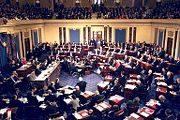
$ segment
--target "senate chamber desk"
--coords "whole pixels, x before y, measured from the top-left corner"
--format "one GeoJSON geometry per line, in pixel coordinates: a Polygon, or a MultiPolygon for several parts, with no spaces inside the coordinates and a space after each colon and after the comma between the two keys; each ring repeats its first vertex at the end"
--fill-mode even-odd
{"type": "Polygon", "coordinates": [[[16,70],[18,74],[19,77],[25,77],[33,71],[33,65],[32,67],[31,63],[26,63],[26,64],[21,66],[21,67],[16,70]]]}
{"type": "Polygon", "coordinates": [[[48,65],[47,69],[42,71],[40,75],[36,78],[34,79],[36,80],[31,81],[31,84],[36,87],[38,88],[42,88],[43,86],[48,85],[46,86],[50,85],[50,83],[58,78],[59,78],[60,74],[60,62],[52,62],[52,63],[48,65]]]}

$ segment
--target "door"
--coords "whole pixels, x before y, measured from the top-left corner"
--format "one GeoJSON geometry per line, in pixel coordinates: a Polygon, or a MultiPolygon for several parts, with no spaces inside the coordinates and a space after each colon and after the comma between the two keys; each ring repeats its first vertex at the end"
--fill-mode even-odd
{"type": "Polygon", "coordinates": [[[25,53],[27,54],[30,50],[30,39],[29,38],[25,38],[25,53]]]}
{"type": "Polygon", "coordinates": [[[97,39],[98,40],[102,39],[102,31],[93,31],[93,39],[97,39]]]}
{"type": "Polygon", "coordinates": [[[73,43],[73,42],[77,44],[80,43],[80,30],[78,29],[70,29],[70,42],[73,43]]]}
{"type": "Polygon", "coordinates": [[[115,29],[115,41],[116,43],[120,42],[121,43],[125,43],[126,41],[126,29],[115,29]]]}
{"type": "Polygon", "coordinates": [[[158,46],[162,47],[163,37],[163,31],[159,31],[158,46]]]}
{"type": "Polygon", "coordinates": [[[167,49],[166,51],[170,56],[172,52],[172,50],[173,38],[168,38],[167,45],[167,49]]]}

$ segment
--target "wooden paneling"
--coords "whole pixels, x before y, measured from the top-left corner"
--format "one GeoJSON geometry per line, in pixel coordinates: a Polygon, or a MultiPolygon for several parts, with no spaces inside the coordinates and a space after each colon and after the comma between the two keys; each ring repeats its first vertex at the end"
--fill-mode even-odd
{"type": "Polygon", "coordinates": [[[104,4],[106,7],[110,7],[114,6],[114,0],[104,0],[104,4]]]}
{"type": "Polygon", "coordinates": [[[133,3],[132,1],[134,0],[123,0],[122,2],[122,6],[132,7],[133,6],[132,2],[133,3]]]}

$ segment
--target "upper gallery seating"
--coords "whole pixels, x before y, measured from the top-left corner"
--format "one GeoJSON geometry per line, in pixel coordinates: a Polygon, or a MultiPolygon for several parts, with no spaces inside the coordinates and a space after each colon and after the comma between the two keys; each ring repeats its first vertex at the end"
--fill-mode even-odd
{"type": "Polygon", "coordinates": [[[93,4],[90,8],[78,6],[75,6],[71,8],[65,8],[63,4],[61,4],[55,5],[54,12],[51,10],[47,8],[42,8],[38,6],[32,5],[27,4],[22,6],[17,5],[13,5],[2,3],[1,2],[0,9],[0,18],[13,19],[27,19],[25,20],[32,19],[50,19],[54,18],[59,19],[91,19],[92,17],[92,13],[97,13],[97,18],[114,19],[179,19],[180,17],[180,11],[179,4],[180,6],[180,1],[173,1],[169,2],[166,2],[161,4],[157,4],[155,8],[142,7],[136,8],[138,7],[125,7],[117,6],[108,8],[101,3],[100,5],[96,4],[93,4]],[[57,17],[52,17],[55,15],[57,17]]]}

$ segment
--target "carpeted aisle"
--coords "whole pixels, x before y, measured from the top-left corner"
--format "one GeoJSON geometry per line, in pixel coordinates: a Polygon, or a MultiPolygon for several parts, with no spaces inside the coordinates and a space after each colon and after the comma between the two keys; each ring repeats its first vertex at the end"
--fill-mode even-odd
{"type": "MultiPolygon", "coordinates": [[[[91,75],[87,75],[83,77],[83,80],[87,82],[86,89],[86,91],[90,91],[95,92],[97,89],[97,84],[101,81],[102,81],[101,77],[94,73],[89,74],[91,75]]],[[[68,74],[64,72],[62,72],[60,76],[60,82],[59,80],[60,85],[64,86],[66,85],[75,86],[78,82],[79,80],[76,78],[75,78],[68,74]]]]}

